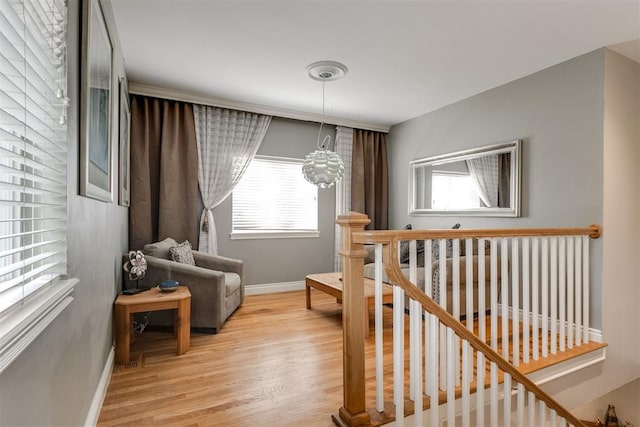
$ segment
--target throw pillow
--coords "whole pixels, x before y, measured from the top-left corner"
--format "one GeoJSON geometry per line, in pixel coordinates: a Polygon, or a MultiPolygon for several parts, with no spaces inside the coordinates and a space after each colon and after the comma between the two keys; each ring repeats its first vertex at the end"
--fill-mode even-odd
{"type": "Polygon", "coordinates": [[[170,249],[171,255],[173,260],[177,262],[195,266],[195,261],[193,256],[191,243],[187,240],[175,246],[170,249]]]}
{"type": "MultiPolygon", "coordinates": [[[[440,259],[439,240],[432,240],[432,260],[434,261],[440,259]]],[[[453,240],[449,238],[446,242],[446,258],[451,258],[453,255],[453,240]]],[[[451,228],[454,229],[460,229],[460,224],[458,223],[451,228]]],[[[463,255],[462,251],[462,247],[461,245],[460,255],[463,255]]]]}
{"type": "Polygon", "coordinates": [[[169,237],[159,242],[144,245],[143,250],[144,255],[152,256],[158,258],[169,260],[173,259],[171,258],[170,248],[179,244],[173,239],[169,237]]]}
{"type": "MultiPolygon", "coordinates": [[[[404,264],[409,262],[409,241],[400,241],[400,264],[404,264]]],[[[418,240],[416,245],[417,247],[417,254],[424,253],[424,240],[418,240]]],[[[402,230],[411,230],[413,225],[407,224],[402,230]]]]}

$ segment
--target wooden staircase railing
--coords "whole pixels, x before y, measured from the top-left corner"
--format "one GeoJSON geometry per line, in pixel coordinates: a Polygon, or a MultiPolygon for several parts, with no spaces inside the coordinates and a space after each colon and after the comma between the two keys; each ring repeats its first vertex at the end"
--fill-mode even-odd
{"type": "MultiPolygon", "coordinates": [[[[390,283],[394,284],[393,340],[394,378],[393,394],[396,426],[404,426],[405,378],[405,297],[409,298],[409,399],[413,401],[415,425],[423,426],[423,408],[429,408],[430,425],[440,425],[439,411],[443,400],[447,402],[443,408],[448,426],[455,425],[459,416],[462,425],[469,425],[473,407],[477,424],[484,424],[485,388],[488,389],[489,407],[488,422],[492,425],[510,425],[514,416],[514,425],[543,425],[548,415],[552,424],[583,426],[581,422],[521,372],[516,365],[528,362],[530,351],[533,359],[589,341],[588,321],[589,253],[587,236],[597,238],[600,234],[600,227],[551,229],[363,231],[369,220],[364,214],[352,213],[338,218],[337,222],[342,228],[343,284],[344,392],[343,405],[332,419],[337,426],[372,426],[371,414],[365,404],[364,327],[364,273],[365,243],[375,244],[376,252],[375,290],[376,294],[376,411],[385,411],[382,358],[382,312],[381,293],[383,264],[390,283]],[[437,240],[442,254],[447,240],[453,241],[453,314],[431,298],[431,242],[437,240]],[[459,306],[466,304],[466,314],[473,311],[470,279],[475,273],[491,284],[491,305],[486,308],[477,296],[479,324],[483,325],[485,308],[491,311],[490,343],[484,330],[478,336],[473,332],[473,321],[461,322],[459,306]],[[461,283],[458,267],[461,238],[469,249],[473,246],[472,239],[478,240],[483,254],[485,241],[489,242],[490,271],[485,272],[484,262],[466,265],[467,300],[458,302],[461,283]],[[502,314],[502,332],[511,327],[517,332],[519,320],[525,322],[526,340],[509,344],[503,341],[500,353],[498,346],[498,313],[502,314]],[[412,282],[416,282],[416,240],[425,242],[425,293],[412,282]],[[399,241],[409,241],[411,261],[408,276],[400,269],[398,254],[399,241]],[[476,393],[475,409],[470,397],[472,391],[476,393]],[[503,418],[498,416],[500,402],[502,407],[503,418]],[[498,307],[498,279],[501,301],[498,307]],[[538,321],[543,327],[537,336],[538,321]],[[512,412],[512,394],[516,409],[512,412]],[[535,349],[529,349],[530,338],[535,349]],[[497,273],[499,262],[502,276],[497,273]]],[[[445,292],[447,271],[444,266],[439,278],[441,292],[445,292]]]]}

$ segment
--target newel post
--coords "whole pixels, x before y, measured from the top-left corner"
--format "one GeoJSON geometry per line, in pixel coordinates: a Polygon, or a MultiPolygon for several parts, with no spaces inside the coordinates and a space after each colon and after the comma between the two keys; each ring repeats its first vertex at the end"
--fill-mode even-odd
{"type": "Polygon", "coordinates": [[[366,215],[360,213],[352,212],[347,215],[338,216],[337,224],[341,226],[342,234],[342,248],[340,253],[342,257],[343,303],[342,321],[343,325],[343,406],[339,408],[339,414],[332,416],[333,422],[339,426],[347,426],[351,427],[369,425],[370,417],[365,406],[365,356],[364,352],[365,328],[363,320],[365,315],[364,284],[364,259],[366,255],[363,244],[352,242],[352,232],[362,231],[371,222],[366,215]]]}

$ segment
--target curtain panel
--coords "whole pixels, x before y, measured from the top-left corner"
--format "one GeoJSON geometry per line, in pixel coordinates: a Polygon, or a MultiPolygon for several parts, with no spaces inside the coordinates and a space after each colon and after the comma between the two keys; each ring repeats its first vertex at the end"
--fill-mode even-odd
{"type": "Polygon", "coordinates": [[[212,210],[230,195],[256,153],[265,135],[271,120],[270,116],[208,106],[193,105],[197,141],[198,163],[197,171],[199,186],[204,206],[200,220],[200,238],[198,247],[200,251],[217,254],[218,252],[216,227],[212,210]]]}
{"type": "Polygon", "coordinates": [[[366,214],[372,222],[365,228],[370,229],[388,229],[388,167],[386,143],[386,137],[384,133],[366,130],[354,129],[353,140],[351,188],[351,210],[366,214]]]}
{"type": "Polygon", "coordinates": [[[196,248],[198,244],[198,226],[197,217],[202,205],[198,191],[196,136],[192,104],[137,95],[131,95],[131,202],[129,212],[129,249],[141,249],[145,244],[171,237],[180,242],[188,239],[196,248]]]}

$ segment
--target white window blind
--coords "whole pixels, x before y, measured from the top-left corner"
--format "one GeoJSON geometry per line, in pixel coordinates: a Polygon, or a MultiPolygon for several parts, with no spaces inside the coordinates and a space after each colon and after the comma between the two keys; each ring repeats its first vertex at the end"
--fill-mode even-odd
{"type": "MultiPolygon", "coordinates": [[[[60,0],[1,0],[0,5],[0,323],[13,324],[9,318],[32,300],[43,300],[43,293],[66,276],[66,165],[67,161],[66,88],[66,67],[67,19],[65,2],[60,0]]],[[[0,329],[0,350],[6,336],[0,329]]],[[[51,307],[44,309],[49,314],[51,307]]]]}
{"type": "Polygon", "coordinates": [[[250,164],[247,170],[233,192],[233,233],[278,233],[317,232],[318,222],[317,187],[309,183],[304,179],[301,168],[304,160],[261,156],[256,156],[250,164]]]}

